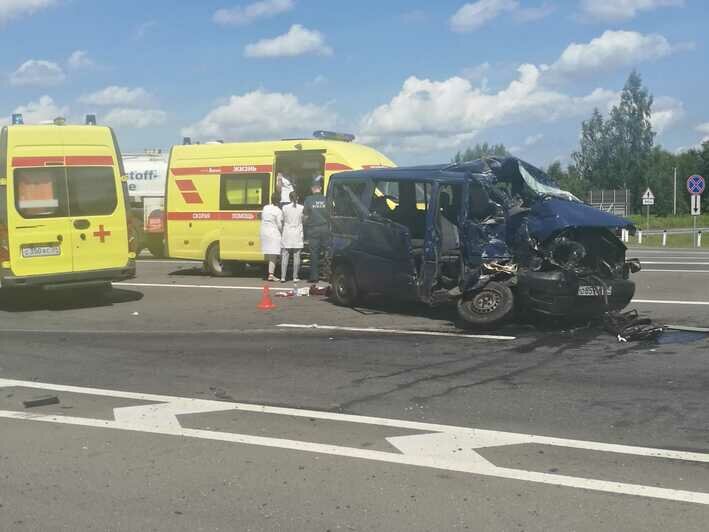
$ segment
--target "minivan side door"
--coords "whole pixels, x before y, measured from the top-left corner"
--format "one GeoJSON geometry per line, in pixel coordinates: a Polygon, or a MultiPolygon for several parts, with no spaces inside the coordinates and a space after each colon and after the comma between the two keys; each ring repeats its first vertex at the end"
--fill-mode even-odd
{"type": "MultiPolygon", "coordinates": [[[[410,297],[415,286],[415,271],[413,264],[411,237],[411,229],[400,222],[405,221],[399,218],[401,211],[407,209],[402,204],[402,191],[407,186],[413,190],[414,183],[401,184],[397,181],[380,180],[374,183],[369,204],[369,211],[361,226],[360,241],[362,255],[357,274],[357,279],[360,287],[364,292],[386,293],[393,292],[404,298],[410,297]]],[[[410,208],[415,208],[415,200],[411,194],[410,208]]]]}

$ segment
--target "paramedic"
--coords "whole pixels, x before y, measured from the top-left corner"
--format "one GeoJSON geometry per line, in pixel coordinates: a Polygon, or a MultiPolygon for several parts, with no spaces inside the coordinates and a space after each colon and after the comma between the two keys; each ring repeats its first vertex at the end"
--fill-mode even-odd
{"type": "Polygon", "coordinates": [[[295,190],[291,179],[285,176],[282,172],[277,173],[276,186],[277,191],[280,191],[280,203],[281,207],[282,207],[290,203],[290,197],[291,193],[295,190]]]}
{"type": "Polygon", "coordinates": [[[303,214],[304,206],[297,203],[297,194],[294,192],[290,192],[290,203],[282,207],[283,215],[282,247],[281,268],[281,282],[286,282],[286,277],[290,253],[293,252],[293,282],[299,281],[298,276],[300,264],[301,252],[304,244],[303,239],[303,214]]]}
{"type": "Polygon", "coordinates": [[[277,281],[275,274],[275,268],[278,257],[281,254],[282,238],[283,214],[280,207],[280,196],[274,192],[271,197],[271,203],[265,206],[262,211],[260,232],[261,248],[264,255],[268,263],[268,281],[277,281]]]}

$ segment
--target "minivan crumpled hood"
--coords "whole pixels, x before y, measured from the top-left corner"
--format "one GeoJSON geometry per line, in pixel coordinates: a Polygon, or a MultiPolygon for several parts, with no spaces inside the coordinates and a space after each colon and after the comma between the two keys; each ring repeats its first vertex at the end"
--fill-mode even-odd
{"type": "Polygon", "coordinates": [[[541,242],[564,229],[577,228],[590,228],[627,229],[633,231],[635,227],[632,222],[623,218],[597,209],[586,204],[554,198],[545,198],[534,203],[531,207],[528,217],[528,223],[529,233],[541,242]]]}

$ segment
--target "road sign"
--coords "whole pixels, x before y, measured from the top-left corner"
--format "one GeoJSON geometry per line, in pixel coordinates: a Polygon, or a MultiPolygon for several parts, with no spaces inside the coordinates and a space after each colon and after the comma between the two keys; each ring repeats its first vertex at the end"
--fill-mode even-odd
{"type": "Polygon", "coordinates": [[[701,196],[697,194],[694,194],[690,197],[692,198],[691,205],[691,211],[690,211],[692,216],[699,216],[701,213],[701,196]]]}
{"type": "Polygon", "coordinates": [[[649,187],[645,192],[642,197],[642,201],[643,205],[647,206],[651,206],[654,205],[655,201],[655,197],[653,193],[649,187]]]}
{"type": "Polygon", "coordinates": [[[705,180],[702,176],[698,175],[693,175],[688,178],[687,183],[687,189],[691,195],[700,195],[704,193],[705,187],[705,180]]]}

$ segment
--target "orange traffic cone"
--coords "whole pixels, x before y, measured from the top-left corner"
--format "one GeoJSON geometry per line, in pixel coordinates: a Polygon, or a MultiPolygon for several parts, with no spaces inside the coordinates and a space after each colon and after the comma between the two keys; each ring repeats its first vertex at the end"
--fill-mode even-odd
{"type": "Polygon", "coordinates": [[[275,309],[276,307],[271,298],[269,286],[264,284],[261,302],[257,306],[257,308],[264,311],[269,310],[275,309]]]}

